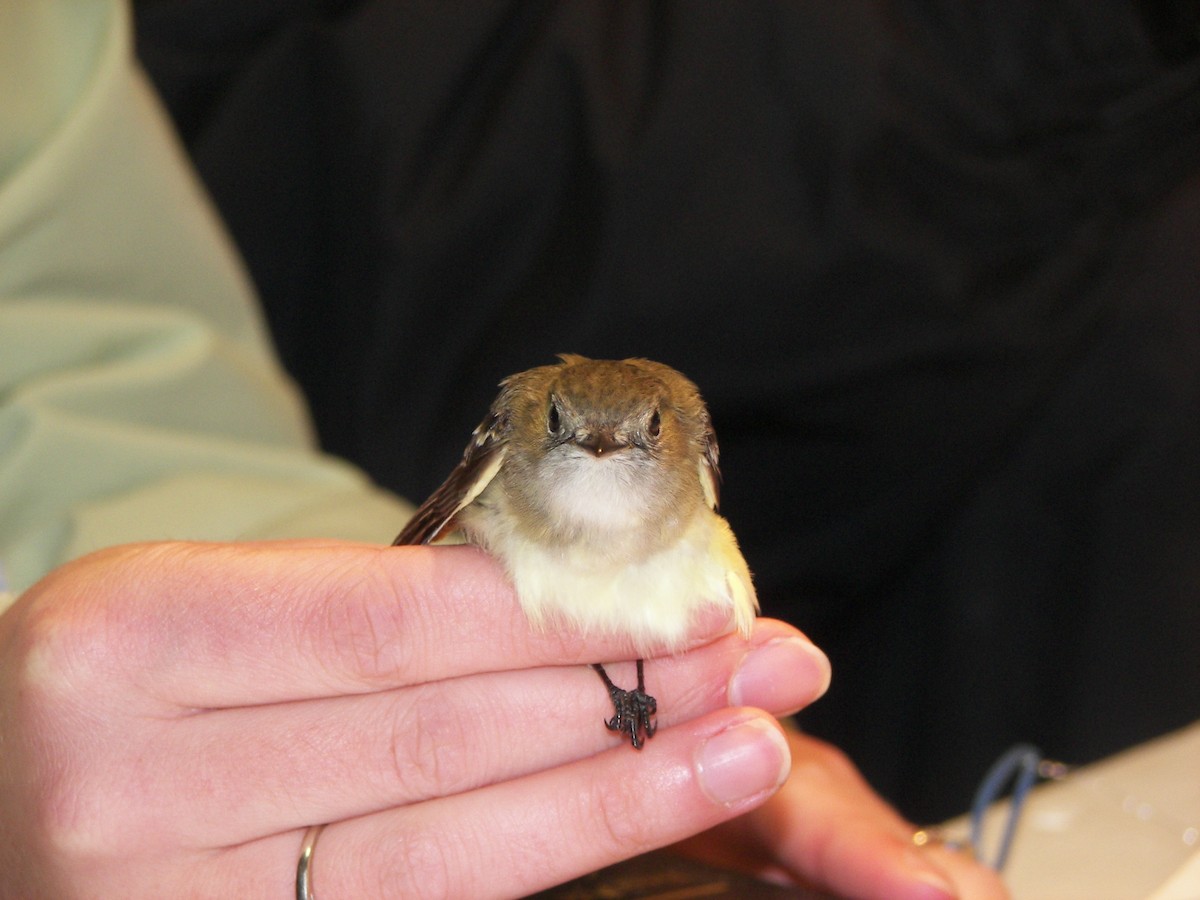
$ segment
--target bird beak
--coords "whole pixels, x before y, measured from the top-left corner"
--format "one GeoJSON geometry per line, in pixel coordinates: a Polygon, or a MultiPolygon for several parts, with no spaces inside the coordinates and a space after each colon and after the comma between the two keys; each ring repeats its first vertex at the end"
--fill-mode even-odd
{"type": "Polygon", "coordinates": [[[618,451],[627,447],[628,443],[615,437],[610,429],[599,429],[595,431],[576,436],[574,442],[579,446],[589,451],[594,455],[598,457],[618,451]]]}

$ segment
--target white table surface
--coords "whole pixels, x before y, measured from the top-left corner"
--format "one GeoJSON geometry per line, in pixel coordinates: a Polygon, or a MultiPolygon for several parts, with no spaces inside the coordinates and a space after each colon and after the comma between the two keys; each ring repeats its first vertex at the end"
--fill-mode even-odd
{"type": "MultiPolygon", "coordinates": [[[[1027,799],[1004,876],[1015,900],[1200,900],[1200,720],[1193,725],[1094,764],[1073,771],[1061,781],[1045,783],[1034,789],[1027,799]]],[[[999,834],[1008,803],[1001,803],[989,811],[984,834],[993,841],[999,834]]],[[[968,831],[965,818],[946,823],[945,832],[952,837],[964,837],[968,831]]]]}

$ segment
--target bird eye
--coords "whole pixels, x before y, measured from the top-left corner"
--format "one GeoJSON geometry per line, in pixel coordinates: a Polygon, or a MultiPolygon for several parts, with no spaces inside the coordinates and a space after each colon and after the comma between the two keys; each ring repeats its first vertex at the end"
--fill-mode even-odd
{"type": "Polygon", "coordinates": [[[550,434],[559,434],[561,427],[561,415],[556,401],[552,400],[550,406],[547,416],[547,427],[550,434]]]}
{"type": "Polygon", "coordinates": [[[660,435],[661,429],[661,416],[660,411],[656,408],[649,421],[647,428],[647,432],[651,438],[656,438],[660,435]]]}

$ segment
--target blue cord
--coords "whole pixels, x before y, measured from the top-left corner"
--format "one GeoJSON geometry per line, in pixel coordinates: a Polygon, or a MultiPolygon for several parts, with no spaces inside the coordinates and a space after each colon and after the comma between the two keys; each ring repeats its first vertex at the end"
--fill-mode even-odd
{"type": "Polygon", "coordinates": [[[1031,744],[1018,744],[1006,751],[989,769],[976,792],[971,809],[970,842],[977,858],[1000,872],[1006,864],[1015,832],[1027,795],[1038,777],[1042,761],[1041,751],[1031,744]],[[987,808],[999,799],[1010,780],[1013,784],[1010,808],[995,858],[989,862],[983,847],[983,821],[987,808]]]}

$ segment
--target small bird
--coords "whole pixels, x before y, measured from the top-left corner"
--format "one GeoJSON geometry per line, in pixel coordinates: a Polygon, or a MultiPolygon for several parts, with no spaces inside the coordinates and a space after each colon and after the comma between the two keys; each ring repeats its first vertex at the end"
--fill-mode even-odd
{"type": "Polygon", "coordinates": [[[561,353],[558,364],[536,367],[505,378],[487,415],[473,433],[460,462],[409,521],[393,545],[428,544],[457,530],[501,561],[531,622],[539,628],[565,624],[581,631],[626,635],[638,657],[636,690],[615,687],[601,663],[594,663],[615,708],[606,728],[625,735],[636,750],[656,732],[657,701],[646,693],[643,658],[651,648],[680,649],[694,614],[710,605],[729,609],[730,626],[748,637],[759,606],[750,573],[728,522],[717,514],[719,483],[718,446],[708,410],[696,386],[672,367],[645,359],[597,360],[561,353]]]}

